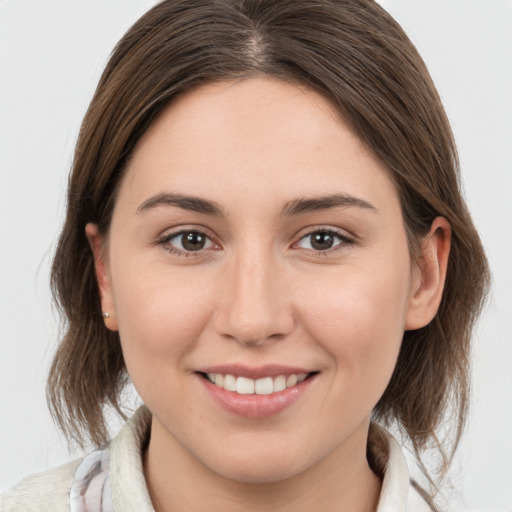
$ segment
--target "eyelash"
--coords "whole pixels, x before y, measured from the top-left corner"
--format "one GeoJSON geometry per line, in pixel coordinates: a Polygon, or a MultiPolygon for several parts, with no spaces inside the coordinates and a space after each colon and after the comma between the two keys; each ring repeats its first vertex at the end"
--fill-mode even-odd
{"type": "MultiPolygon", "coordinates": [[[[193,229],[183,230],[165,235],[157,240],[157,244],[162,246],[167,252],[180,257],[199,256],[203,256],[204,252],[214,247],[219,247],[207,234],[202,231],[193,229]],[[210,244],[210,247],[200,249],[196,251],[176,248],[169,242],[182,236],[189,234],[204,236],[210,244]]],[[[294,245],[295,246],[309,237],[320,234],[330,236],[338,240],[337,244],[325,250],[319,250],[303,248],[311,254],[317,257],[327,256],[333,252],[337,251],[340,246],[351,245],[356,241],[346,235],[332,228],[319,228],[302,235],[294,245]]]]}
{"type": "Polygon", "coordinates": [[[343,233],[337,230],[330,228],[318,228],[314,230],[307,233],[300,238],[294,245],[296,245],[305,240],[312,237],[314,235],[326,235],[331,237],[337,239],[338,243],[333,246],[327,249],[323,250],[305,249],[306,250],[316,257],[328,256],[340,248],[344,246],[353,244],[354,240],[343,233]]]}
{"type": "MultiPolygon", "coordinates": [[[[204,252],[211,247],[201,249],[196,251],[181,249],[174,247],[170,242],[173,240],[188,234],[188,235],[192,234],[199,235],[205,238],[212,246],[216,245],[207,234],[202,231],[195,229],[189,229],[187,230],[183,230],[165,235],[156,242],[160,245],[168,252],[174,255],[182,257],[186,257],[193,256],[195,257],[204,255],[204,252]]],[[[183,241],[182,244],[183,247],[183,241]]]]}

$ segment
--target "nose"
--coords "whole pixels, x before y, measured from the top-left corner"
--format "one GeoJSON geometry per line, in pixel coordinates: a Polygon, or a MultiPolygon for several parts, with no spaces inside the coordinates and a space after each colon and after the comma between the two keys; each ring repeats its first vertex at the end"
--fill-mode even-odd
{"type": "Polygon", "coordinates": [[[294,330],[294,317],[291,297],[285,276],[276,259],[265,255],[254,254],[247,257],[233,258],[228,270],[223,276],[218,298],[214,324],[216,331],[223,336],[231,338],[246,346],[258,346],[270,340],[276,341],[283,338],[294,330]]]}

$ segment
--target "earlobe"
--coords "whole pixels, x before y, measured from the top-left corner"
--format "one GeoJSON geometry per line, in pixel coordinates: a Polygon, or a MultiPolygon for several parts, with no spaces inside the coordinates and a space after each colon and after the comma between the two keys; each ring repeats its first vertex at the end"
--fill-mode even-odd
{"type": "Polygon", "coordinates": [[[117,318],[115,312],[114,303],[112,293],[110,277],[107,263],[104,252],[104,238],[99,231],[98,226],[93,223],[88,223],[85,228],[85,232],[91,249],[94,261],[96,278],[100,295],[103,319],[106,327],[114,332],[118,330],[117,318]]]}
{"type": "Polygon", "coordinates": [[[405,330],[414,330],[426,326],[434,317],[440,305],[446,277],[451,241],[451,228],[447,220],[442,217],[436,217],[433,222],[430,231],[421,242],[421,257],[413,280],[405,324],[405,330]]]}

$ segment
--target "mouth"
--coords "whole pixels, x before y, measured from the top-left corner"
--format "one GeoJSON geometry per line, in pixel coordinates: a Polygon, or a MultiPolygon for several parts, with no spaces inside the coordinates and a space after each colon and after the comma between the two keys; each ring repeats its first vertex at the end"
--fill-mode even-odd
{"type": "Polygon", "coordinates": [[[202,384],[202,387],[214,401],[227,411],[236,415],[252,419],[261,419],[279,414],[296,402],[305,394],[309,394],[308,389],[312,388],[320,372],[316,370],[312,371],[302,367],[293,367],[286,365],[269,364],[256,367],[236,363],[218,365],[200,368],[194,372],[202,384]]]}
{"type": "Polygon", "coordinates": [[[235,364],[205,368],[195,372],[205,391],[215,402],[230,413],[253,420],[274,416],[282,412],[300,399],[314,384],[319,373],[315,371],[308,372],[303,368],[295,368],[271,365],[255,368],[235,364]]]}
{"type": "Polygon", "coordinates": [[[231,374],[213,373],[201,373],[202,376],[215,386],[229,392],[236,393],[240,395],[271,395],[282,392],[288,389],[293,388],[307,379],[312,377],[316,372],[304,373],[294,373],[286,375],[270,376],[254,379],[242,376],[236,376],[231,374]]]}

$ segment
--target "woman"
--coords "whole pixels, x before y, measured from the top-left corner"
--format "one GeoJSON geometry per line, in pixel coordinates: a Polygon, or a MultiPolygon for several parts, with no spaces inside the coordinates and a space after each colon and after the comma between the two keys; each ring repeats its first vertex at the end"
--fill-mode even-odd
{"type": "MultiPolygon", "coordinates": [[[[161,3],[137,22],[119,43],[105,71],[82,126],[68,193],[68,212],[53,268],[53,287],[69,322],[50,374],[49,390],[53,412],[70,439],[94,441],[99,451],[59,469],[27,479],[1,498],[2,510],[197,510],[201,509],[346,510],[405,510],[409,481],[400,447],[380,425],[396,423],[409,439],[417,455],[435,443],[448,465],[460,435],[467,407],[468,343],[487,283],[487,267],[481,244],[459,192],[456,153],[446,116],[424,64],[401,29],[384,11],[371,1],[172,1],[161,3]],[[120,392],[129,377],[145,404],[108,446],[104,414],[106,403],[120,409],[120,392]],[[435,432],[451,406],[454,437],[451,447],[440,445],[435,432]]],[[[433,499],[419,490],[433,510],[433,499]]]]}

